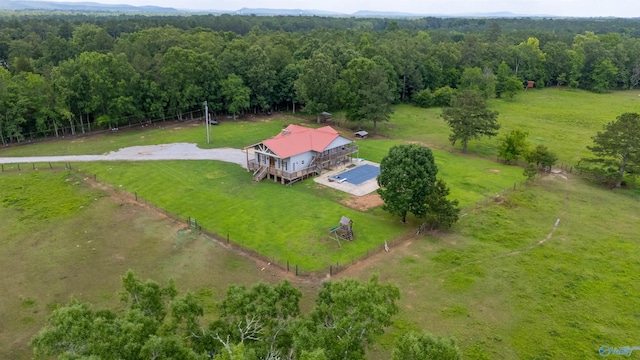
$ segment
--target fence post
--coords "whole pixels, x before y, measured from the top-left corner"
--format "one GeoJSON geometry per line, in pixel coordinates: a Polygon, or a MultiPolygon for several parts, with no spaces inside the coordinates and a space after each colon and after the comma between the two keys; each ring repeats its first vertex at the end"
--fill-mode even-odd
{"type": "Polygon", "coordinates": [[[2,168],[2,172],[4,172],[4,164],[0,164],[2,168]]]}
{"type": "Polygon", "coordinates": [[[51,162],[50,161],[49,164],[51,170],[52,168],[51,162]]]}
{"type": "Polygon", "coordinates": [[[330,276],[332,276],[333,272],[333,267],[334,266],[330,265],[330,270],[329,268],[330,272],[330,276]]]}
{"type": "Polygon", "coordinates": [[[298,276],[298,265],[296,265],[295,268],[295,275],[298,276]]]}
{"type": "Polygon", "coordinates": [[[137,191],[134,192],[135,198],[135,200],[138,201],[138,196],[137,191]]]}
{"type": "Polygon", "coordinates": [[[98,181],[97,180],[97,176],[98,175],[94,174],[94,182],[98,181]]]}
{"type": "Polygon", "coordinates": [[[17,164],[18,170],[21,171],[20,168],[20,166],[18,162],[17,164]]]}
{"type": "Polygon", "coordinates": [[[230,237],[228,232],[227,237],[227,243],[230,243],[230,237]]]}
{"type": "Polygon", "coordinates": [[[289,262],[287,259],[287,265],[286,263],[287,268],[287,272],[289,272],[289,262]]]}
{"type": "Polygon", "coordinates": [[[35,163],[32,163],[32,167],[34,171],[35,169],[35,163]]]}

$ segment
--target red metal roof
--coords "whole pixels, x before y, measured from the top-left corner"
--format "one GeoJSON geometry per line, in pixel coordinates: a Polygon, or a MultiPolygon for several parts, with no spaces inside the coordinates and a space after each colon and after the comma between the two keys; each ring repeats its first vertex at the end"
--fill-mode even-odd
{"type": "Polygon", "coordinates": [[[262,142],[263,144],[276,153],[279,157],[283,159],[312,150],[318,152],[322,152],[339,136],[338,132],[329,126],[316,129],[292,124],[288,126],[279,134],[262,142]]]}

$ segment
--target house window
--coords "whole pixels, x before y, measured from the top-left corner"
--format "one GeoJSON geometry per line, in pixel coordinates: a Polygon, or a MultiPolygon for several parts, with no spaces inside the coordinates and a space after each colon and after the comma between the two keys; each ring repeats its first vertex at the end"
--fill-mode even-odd
{"type": "Polygon", "coordinates": [[[283,161],[283,164],[284,170],[287,170],[287,162],[285,161],[283,161]]]}
{"type": "Polygon", "coordinates": [[[302,159],[301,164],[304,165],[304,160],[303,161],[302,159]]]}

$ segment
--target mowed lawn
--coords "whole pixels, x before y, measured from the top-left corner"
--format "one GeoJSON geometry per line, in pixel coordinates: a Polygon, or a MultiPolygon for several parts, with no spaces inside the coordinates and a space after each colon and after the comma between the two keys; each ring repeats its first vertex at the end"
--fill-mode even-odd
{"type": "Polygon", "coordinates": [[[408,227],[378,208],[365,212],[350,209],[338,201],[345,196],[330,189],[321,189],[311,180],[291,186],[286,186],[266,180],[257,184],[253,180],[252,175],[238,165],[209,161],[161,161],[140,163],[97,163],[72,165],[105,181],[131,193],[137,192],[140,197],[184,219],[195,218],[204,229],[226,238],[227,233],[231,240],[270,258],[282,265],[288,262],[303,272],[329,269],[330,265],[345,264],[365,254],[369,250],[407,231],[408,227]],[[355,241],[342,243],[341,249],[334,240],[327,240],[330,229],[338,225],[342,215],[351,218],[354,222],[355,241]]]}
{"type": "MultiPolygon", "coordinates": [[[[134,193],[148,201],[184,219],[192,216],[203,228],[224,238],[228,235],[233,241],[260,253],[281,264],[298,265],[301,272],[328,271],[330,265],[347,264],[419,225],[419,219],[403,225],[397,216],[393,216],[377,207],[364,212],[347,207],[342,203],[349,195],[317,184],[311,179],[289,186],[266,180],[259,183],[253,182],[251,174],[237,165],[210,161],[160,161],[137,163],[76,163],[73,167],[130,193],[134,193]],[[355,242],[343,242],[341,247],[333,240],[328,239],[330,229],[338,224],[342,215],[354,220],[355,242]]],[[[443,178],[450,182],[452,194],[466,206],[511,186],[522,178],[521,169],[492,163],[482,159],[461,157],[462,161],[455,161],[454,155],[437,151],[436,157],[443,178]]],[[[367,154],[367,147],[389,148],[397,142],[383,141],[367,141],[360,154],[367,154]]],[[[378,160],[373,154],[367,159],[378,160]]]]}
{"type": "MultiPolygon", "coordinates": [[[[266,180],[255,184],[250,174],[237,165],[210,161],[158,161],[128,163],[74,163],[72,167],[113,186],[138,196],[184,219],[194,217],[205,230],[231,240],[259,253],[282,265],[298,266],[300,272],[327,271],[331,265],[347,264],[418,226],[420,221],[412,218],[409,224],[401,224],[398,217],[388,214],[379,207],[364,212],[342,205],[348,194],[322,187],[309,180],[288,187],[266,180]],[[329,230],[337,225],[342,215],[353,219],[356,241],[339,244],[329,238],[329,230]]],[[[434,149],[434,155],[440,170],[440,175],[450,186],[453,198],[459,199],[462,206],[467,206],[506,189],[523,180],[522,169],[512,166],[506,166],[474,156],[461,156],[434,149]]],[[[80,153],[75,147],[88,149],[89,144],[96,154],[121,147],[171,142],[197,142],[204,132],[204,125],[187,123],[141,131],[124,131],[116,134],[72,140],[65,145],[63,141],[20,147],[22,154],[57,154],[80,153]]],[[[230,121],[212,128],[213,142],[216,146],[240,148],[277,134],[287,124],[300,119],[267,118],[260,121],[230,121]]],[[[391,146],[406,143],[401,141],[368,139],[359,143],[361,157],[378,162],[385,156],[391,146]]],[[[0,156],[16,156],[14,148],[6,152],[0,152],[0,156]]]]}

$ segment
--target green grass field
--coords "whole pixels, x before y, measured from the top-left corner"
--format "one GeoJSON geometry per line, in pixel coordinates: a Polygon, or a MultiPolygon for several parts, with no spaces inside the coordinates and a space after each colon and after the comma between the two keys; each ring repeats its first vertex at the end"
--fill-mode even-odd
{"type": "MultiPolygon", "coordinates": [[[[184,219],[195,218],[208,231],[224,237],[228,235],[235,242],[266,256],[280,264],[298,265],[300,272],[327,271],[330,265],[349,263],[407,231],[415,222],[409,225],[401,224],[398,219],[378,208],[365,212],[354,210],[340,203],[348,194],[319,186],[310,179],[290,188],[266,180],[256,185],[252,180],[251,175],[237,165],[208,161],[162,161],[164,162],[76,163],[72,167],[131,193],[137,192],[138,196],[184,219]],[[329,229],[337,225],[341,216],[346,216],[354,220],[357,241],[338,244],[328,239],[329,229]]],[[[523,180],[522,171],[519,167],[502,165],[476,156],[461,157],[441,150],[433,149],[440,172],[440,176],[448,182],[453,196],[460,200],[462,206],[470,205],[523,180]]],[[[81,147],[89,146],[99,153],[133,145],[197,141],[204,129],[201,124],[153,129],[145,132],[131,131],[81,139],[81,147]]],[[[269,119],[265,121],[243,122],[229,122],[213,128],[216,146],[243,147],[275,134],[292,119],[269,119]]],[[[359,143],[361,157],[378,162],[385,156],[391,146],[404,143],[398,140],[366,140],[359,143]]],[[[79,153],[74,144],[63,146],[61,142],[16,147],[25,155],[28,149],[32,153],[64,154],[73,148],[73,153],[79,153]]]]}
{"type": "MultiPolygon", "coordinates": [[[[268,181],[254,183],[250,174],[235,164],[200,161],[166,161],[168,162],[72,164],[77,168],[131,193],[137,192],[140,197],[185,219],[189,217],[195,218],[207,230],[225,237],[227,233],[236,242],[260,253],[282,264],[298,265],[303,272],[327,270],[331,264],[346,264],[364,255],[369,251],[406,232],[412,225],[401,224],[397,218],[377,208],[364,212],[351,209],[340,202],[348,194],[322,187],[310,179],[291,187],[268,181]],[[330,228],[337,225],[341,215],[353,219],[357,241],[343,242],[341,248],[332,240],[327,240],[330,228]]],[[[491,163],[483,159],[461,158],[459,162],[450,153],[438,152],[436,154],[443,178],[450,180],[450,185],[463,205],[469,205],[494,193],[513,186],[513,182],[522,178],[521,169],[491,163]]],[[[385,148],[392,146],[395,142],[382,141],[366,143],[385,148]]],[[[367,154],[366,146],[360,153],[367,154]]]]}
{"type": "MultiPolygon", "coordinates": [[[[414,238],[408,245],[396,248],[358,271],[363,280],[373,273],[379,273],[382,280],[397,284],[401,289],[403,310],[396,321],[396,334],[407,329],[425,329],[438,335],[455,337],[468,359],[576,359],[597,358],[599,346],[606,345],[613,347],[634,346],[640,334],[637,310],[640,306],[639,262],[636,257],[640,243],[640,201],[625,191],[614,192],[595,187],[578,178],[547,177],[498,199],[493,204],[464,217],[453,233],[435,238],[414,238]]],[[[388,354],[380,349],[376,359],[388,359],[388,354]]],[[[386,337],[389,347],[394,336],[393,332],[386,337]]]]}
{"type": "MultiPolygon", "coordinates": [[[[253,183],[250,174],[236,165],[203,161],[72,164],[121,190],[132,192],[181,217],[194,216],[202,226],[281,261],[298,259],[303,270],[325,269],[329,263],[348,262],[387,239],[402,236],[408,241],[350,268],[340,275],[368,279],[373,273],[401,288],[400,312],[392,328],[368,354],[370,359],[387,359],[394,337],[408,329],[427,330],[438,335],[455,337],[467,359],[572,359],[597,358],[599,346],[634,346],[640,335],[637,310],[640,305],[638,247],[640,228],[640,194],[637,189],[611,191],[568,174],[568,180],[550,175],[521,187],[522,168],[494,162],[496,139],[471,142],[466,156],[447,142],[448,131],[437,110],[398,106],[391,122],[378,128],[387,139],[359,140],[360,156],[378,162],[393,145],[412,141],[432,146],[440,174],[464,207],[462,220],[448,234],[414,235],[417,221],[407,227],[378,208],[360,212],[341,205],[347,194],[319,187],[311,179],[288,187],[268,181],[253,183]],[[341,215],[353,217],[357,240],[340,249],[322,239],[341,215]]],[[[261,272],[253,261],[241,258],[210,242],[183,234],[182,226],[115,197],[113,201],[105,190],[89,189],[83,179],[63,171],[10,171],[0,174],[0,262],[8,274],[0,282],[5,290],[0,299],[0,326],[0,358],[29,358],[27,343],[52,308],[73,296],[100,304],[116,304],[120,276],[129,268],[162,282],[173,276],[180,288],[194,290],[210,306],[228,284],[280,279],[277,275],[261,272]]],[[[524,92],[513,103],[494,99],[489,105],[499,111],[503,130],[518,128],[528,131],[532,142],[545,144],[570,166],[581,157],[592,135],[622,112],[636,111],[638,96],[633,91],[601,95],[554,89],[524,92]]],[[[0,150],[0,156],[102,153],[126,146],[193,141],[206,148],[203,125],[172,125],[164,128],[132,131],[0,150]]],[[[215,127],[212,147],[243,147],[273,135],[294,118],[231,123],[215,127]]],[[[301,283],[308,303],[315,292],[314,284],[301,283]]]]}
{"type": "MultiPolygon", "coordinates": [[[[230,284],[252,284],[258,281],[276,282],[281,279],[268,269],[261,271],[261,266],[210,241],[193,235],[181,224],[135,204],[110,197],[108,192],[88,187],[84,180],[66,172],[0,173],[0,219],[0,262],[3,275],[0,279],[1,293],[0,300],[0,359],[30,359],[32,352],[28,345],[29,340],[44,324],[46,317],[57,305],[67,303],[73,298],[94,303],[97,309],[119,306],[120,278],[129,268],[145,279],[149,277],[164,284],[170,278],[175,278],[179,291],[192,291],[204,302],[209,313],[216,311],[214,303],[221,300],[230,284]]],[[[308,294],[313,287],[302,282],[299,287],[308,294]]],[[[311,300],[306,296],[304,305],[311,300]]]]}
{"type": "MultiPolygon", "coordinates": [[[[617,116],[625,112],[640,112],[640,98],[637,91],[614,92],[607,94],[596,94],[588,92],[563,88],[550,88],[524,92],[516,97],[514,101],[496,99],[488,101],[488,107],[499,112],[498,120],[502,127],[497,138],[483,139],[469,142],[468,152],[492,158],[496,158],[498,138],[510,130],[519,129],[529,133],[528,141],[535,145],[543,144],[558,155],[559,162],[572,166],[581,158],[588,155],[585,147],[591,144],[591,137],[601,130],[603,125],[615,120],[617,116]]],[[[381,126],[381,134],[389,137],[420,142],[451,151],[461,151],[461,145],[457,144],[454,149],[448,140],[449,129],[440,115],[440,109],[422,109],[407,105],[397,107],[389,123],[381,126]]]]}

